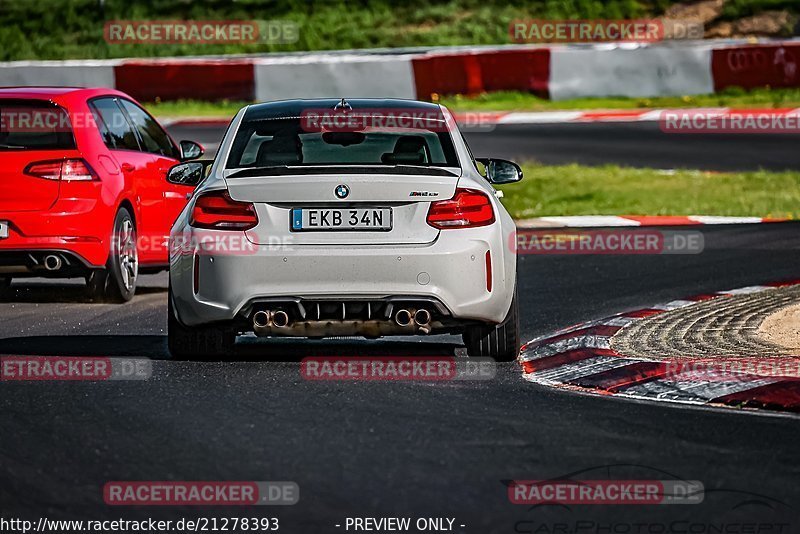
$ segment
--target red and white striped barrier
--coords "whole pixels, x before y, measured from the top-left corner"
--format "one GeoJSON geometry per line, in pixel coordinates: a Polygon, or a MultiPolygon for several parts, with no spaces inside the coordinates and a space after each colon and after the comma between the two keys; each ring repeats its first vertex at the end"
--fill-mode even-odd
{"type": "Polygon", "coordinates": [[[619,45],[612,47],[557,47],[552,50],[548,90],[551,100],[562,100],[582,97],[605,96],[646,97],[703,94],[712,93],[714,86],[710,67],[712,54],[711,46],[702,43],[689,46],[657,46],[619,45]]]}
{"type": "Polygon", "coordinates": [[[556,100],[578,97],[623,95],[632,97],[673,96],[710,93],[732,86],[750,87],[800,87],[800,41],[788,41],[760,44],[703,41],[680,44],[656,44],[616,43],[574,46],[566,45],[551,46],[519,45],[471,48],[447,47],[412,53],[363,52],[355,53],[316,53],[283,55],[110,60],[24,61],[0,63],[0,85],[112,86],[144,101],[180,99],[231,100],[259,101],[299,97],[390,97],[429,100],[433,94],[472,94],[501,90],[527,91],[556,100]]]}
{"type": "Polygon", "coordinates": [[[21,61],[0,63],[0,86],[53,86],[116,87],[115,67],[121,62],[117,60],[67,60],[65,61],[21,61]]]}
{"type": "Polygon", "coordinates": [[[207,59],[195,60],[191,59],[145,60],[123,60],[114,66],[115,88],[143,101],[189,99],[215,101],[223,99],[249,101],[254,99],[254,68],[252,59],[235,59],[207,59]]]}
{"type": "Polygon", "coordinates": [[[338,55],[310,54],[271,58],[256,59],[253,63],[253,81],[254,101],[265,101],[298,98],[310,98],[338,96],[361,97],[402,98],[416,99],[412,61],[413,55],[338,55]]]}

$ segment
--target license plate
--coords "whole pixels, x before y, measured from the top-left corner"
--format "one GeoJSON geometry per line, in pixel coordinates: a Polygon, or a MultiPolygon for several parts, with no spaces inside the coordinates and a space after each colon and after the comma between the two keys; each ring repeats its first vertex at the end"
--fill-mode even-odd
{"type": "Polygon", "coordinates": [[[296,208],[291,210],[291,231],[351,231],[356,230],[387,231],[392,229],[392,213],[391,208],[296,208]]]}
{"type": "Polygon", "coordinates": [[[5,221],[0,221],[0,239],[4,239],[9,237],[9,223],[5,221]]]}

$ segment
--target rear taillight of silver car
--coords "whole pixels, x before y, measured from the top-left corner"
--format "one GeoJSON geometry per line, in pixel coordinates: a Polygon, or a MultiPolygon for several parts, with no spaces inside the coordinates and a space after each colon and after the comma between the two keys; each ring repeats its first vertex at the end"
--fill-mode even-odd
{"type": "Polygon", "coordinates": [[[192,227],[205,229],[243,231],[254,228],[258,223],[258,218],[253,203],[242,202],[231,199],[227,191],[221,190],[201,194],[195,201],[190,221],[192,227]]]}
{"type": "Polygon", "coordinates": [[[458,188],[452,199],[432,202],[427,215],[427,223],[431,226],[438,229],[467,228],[486,226],[495,222],[495,216],[489,197],[481,191],[473,189],[458,188]]]}

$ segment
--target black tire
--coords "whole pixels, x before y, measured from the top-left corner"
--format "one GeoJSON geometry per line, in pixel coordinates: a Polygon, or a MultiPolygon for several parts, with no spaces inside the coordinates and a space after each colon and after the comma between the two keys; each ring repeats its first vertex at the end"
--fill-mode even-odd
{"type": "Polygon", "coordinates": [[[480,357],[490,357],[499,362],[507,362],[516,360],[520,347],[519,324],[519,309],[516,287],[510,309],[502,324],[469,327],[462,335],[469,356],[480,357]]]}
{"type": "Polygon", "coordinates": [[[235,341],[235,332],[220,327],[206,326],[195,328],[184,326],[176,316],[170,291],[168,295],[168,349],[173,359],[178,360],[201,359],[217,359],[231,355],[235,341]]]}
{"type": "Polygon", "coordinates": [[[12,279],[11,277],[0,277],[0,297],[7,296],[10,292],[10,287],[12,279]]]}
{"type": "Polygon", "coordinates": [[[86,286],[88,295],[92,301],[103,302],[106,298],[106,284],[108,277],[107,269],[95,269],[97,270],[92,270],[86,278],[86,286]]]}
{"type": "Polygon", "coordinates": [[[107,263],[105,269],[93,270],[86,278],[88,293],[93,300],[123,303],[131,300],[134,296],[138,277],[138,255],[136,245],[136,227],[133,218],[128,210],[124,207],[119,209],[115,218],[111,239],[111,246],[107,263]]]}

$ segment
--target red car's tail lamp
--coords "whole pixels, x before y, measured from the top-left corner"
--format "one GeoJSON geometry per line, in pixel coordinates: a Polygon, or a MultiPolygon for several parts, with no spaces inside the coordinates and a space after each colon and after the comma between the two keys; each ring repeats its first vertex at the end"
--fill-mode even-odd
{"type": "Polygon", "coordinates": [[[218,230],[238,230],[242,231],[252,229],[258,224],[258,220],[254,205],[247,202],[242,202],[231,199],[227,191],[221,190],[202,194],[195,201],[190,221],[191,227],[218,230]]]}
{"type": "Polygon", "coordinates": [[[427,223],[431,226],[438,229],[463,228],[479,227],[489,225],[495,222],[495,217],[489,197],[483,192],[475,189],[457,188],[453,198],[446,200],[432,202],[427,215],[427,223]]]}
{"type": "Polygon", "coordinates": [[[50,180],[75,181],[91,181],[100,179],[83,159],[75,159],[70,159],[52,160],[33,162],[27,165],[23,172],[27,175],[50,180]]]}

